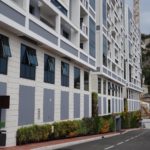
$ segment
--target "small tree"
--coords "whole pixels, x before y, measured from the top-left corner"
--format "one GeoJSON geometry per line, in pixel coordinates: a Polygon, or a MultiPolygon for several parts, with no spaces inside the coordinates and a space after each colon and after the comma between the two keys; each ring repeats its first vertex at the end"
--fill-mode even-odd
{"type": "Polygon", "coordinates": [[[98,94],[95,92],[93,92],[92,95],[92,117],[94,117],[98,116],[98,94]]]}

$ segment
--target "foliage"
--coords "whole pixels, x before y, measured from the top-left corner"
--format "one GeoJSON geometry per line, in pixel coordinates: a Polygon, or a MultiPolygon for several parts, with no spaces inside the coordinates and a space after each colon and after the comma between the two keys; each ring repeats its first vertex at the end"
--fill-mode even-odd
{"type": "Polygon", "coordinates": [[[65,121],[61,122],[58,122],[53,124],[54,128],[54,138],[63,138],[72,136],[76,136],[78,135],[78,131],[77,133],[79,126],[79,122],[77,121],[65,121]]]}
{"type": "Polygon", "coordinates": [[[128,112],[128,102],[126,97],[124,100],[125,103],[124,106],[125,104],[124,108],[124,112],[128,112]]]}
{"type": "Polygon", "coordinates": [[[141,112],[139,111],[135,111],[137,112],[123,112],[121,115],[122,124],[121,122],[122,126],[122,128],[125,129],[131,128],[135,128],[139,127],[139,122],[141,119],[141,112]]]}
{"type": "Polygon", "coordinates": [[[94,92],[92,94],[92,116],[94,117],[98,116],[98,94],[94,92]]]}
{"type": "Polygon", "coordinates": [[[5,122],[0,122],[0,129],[5,127],[5,122]]]}
{"type": "Polygon", "coordinates": [[[45,141],[49,140],[52,134],[52,126],[50,125],[34,125],[27,127],[23,127],[17,130],[17,144],[20,145],[30,143],[45,141]]]}
{"type": "Polygon", "coordinates": [[[143,40],[144,40],[148,38],[150,38],[150,33],[149,35],[143,34],[141,34],[142,41],[143,40]]]}
{"type": "MultiPolygon", "coordinates": [[[[113,115],[110,115],[106,116],[100,116],[89,118],[85,118],[81,120],[67,121],[58,122],[54,123],[51,125],[34,125],[26,127],[21,127],[23,128],[18,129],[17,134],[17,144],[20,145],[30,143],[46,141],[48,140],[55,139],[67,138],[72,137],[89,135],[94,134],[104,133],[111,132],[115,131],[115,119],[113,115]],[[54,127],[53,134],[52,131],[52,125],[54,127]]],[[[124,112],[121,114],[122,122],[122,128],[132,128],[137,127],[140,125],[138,123],[141,118],[141,115],[139,111],[135,112],[124,112]]]]}

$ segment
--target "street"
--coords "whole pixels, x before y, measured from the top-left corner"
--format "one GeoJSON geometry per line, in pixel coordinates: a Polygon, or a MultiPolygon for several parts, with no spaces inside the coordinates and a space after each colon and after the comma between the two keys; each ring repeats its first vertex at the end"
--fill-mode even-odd
{"type": "Polygon", "coordinates": [[[143,150],[150,150],[150,140],[149,142],[150,136],[150,130],[143,129],[143,130],[132,131],[127,133],[123,134],[113,137],[109,138],[105,138],[101,140],[93,141],[95,142],[90,142],[82,144],[69,147],[58,149],[56,150],[143,150]]]}

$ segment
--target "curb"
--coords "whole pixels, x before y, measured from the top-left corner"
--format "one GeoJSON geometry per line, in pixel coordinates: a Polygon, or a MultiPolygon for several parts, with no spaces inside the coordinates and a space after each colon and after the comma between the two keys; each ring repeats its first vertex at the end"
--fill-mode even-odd
{"type": "Polygon", "coordinates": [[[85,143],[94,141],[103,139],[104,138],[108,138],[116,136],[121,134],[125,134],[131,131],[140,130],[139,127],[138,129],[134,129],[126,130],[122,132],[110,134],[106,135],[108,134],[104,135],[99,135],[101,136],[97,137],[86,139],[81,140],[77,141],[69,142],[61,144],[53,145],[42,147],[31,149],[34,150],[53,150],[66,147],[72,146],[85,143]]]}

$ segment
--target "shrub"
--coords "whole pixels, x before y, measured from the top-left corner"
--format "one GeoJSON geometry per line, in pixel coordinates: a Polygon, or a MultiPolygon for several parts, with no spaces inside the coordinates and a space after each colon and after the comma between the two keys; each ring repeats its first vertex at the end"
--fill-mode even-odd
{"type": "Polygon", "coordinates": [[[5,127],[5,122],[0,122],[0,129],[5,127]]]}
{"type": "Polygon", "coordinates": [[[62,138],[76,136],[79,134],[78,131],[79,126],[79,122],[77,121],[65,121],[63,122],[58,122],[53,124],[54,128],[54,137],[57,138],[62,138]]]}
{"type": "Polygon", "coordinates": [[[49,140],[52,135],[52,126],[50,125],[33,125],[29,127],[23,127],[17,130],[17,145],[20,145],[30,143],[45,141],[49,140]]]}
{"type": "Polygon", "coordinates": [[[100,133],[105,133],[109,132],[109,128],[110,126],[109,121],[105,119],[101,119],[101,126],[102,124],[100,131],[100,133]]]}
{"type": "Polygon", "coordinates": [[[98,94],[94,92],[92,94],[92,117],[94,117],[98,116],[98,94]]]}
{"type": "Polygon", "coordinates": [[[93,117],[91,118],[85,118],[83,119],[83,123],[85,127],[86,130],[84,131],[86,131],[85,134],[89,135],[98,133],[99,121],[99,117],[93,117]]]}
{"type": "Polygon", "coordinates": [[[140,111],[135,111],[137,112],[123,112],[121,115],[122,124],[121,122],[122,126],[122,128],[125,129],[131,128],[135,128],[139,127],[139,122],[141,118],[141,114],[140,111]]]}
{"type": "Polygon", "coordinates": [[[110,132],[114,132],[115,130],[115,122],[113,116],[111,116],[109,120],[109,128],[110,132]]]}

